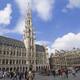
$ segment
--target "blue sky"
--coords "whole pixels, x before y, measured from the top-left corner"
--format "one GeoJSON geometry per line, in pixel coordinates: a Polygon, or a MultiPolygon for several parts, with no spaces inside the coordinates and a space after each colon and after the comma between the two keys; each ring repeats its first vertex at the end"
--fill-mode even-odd
{"type": "MultiPolygon", "coordinates": [[[[61,49],[65,48],[80,47],[80,45],[76,45],[79,44],[80,44],[80,0],[33,0],[32,5],[32,15],[33,27],[36,32],[36,42],[40,44],[42,43],[42,44],[44,43],[45,45],[45,43],[50,47],[61,49]],[[66,37],[67,35],[67,39],[66,37]],[[73,42],[74,41],[76,42],[73,42]]],[[[27,0],[0,0],[0,35],[8,36],[9,37],[20,40],[23,40],[22,31],[24,26],[24,21],[25,13],[27,5],[27,0]]]]}

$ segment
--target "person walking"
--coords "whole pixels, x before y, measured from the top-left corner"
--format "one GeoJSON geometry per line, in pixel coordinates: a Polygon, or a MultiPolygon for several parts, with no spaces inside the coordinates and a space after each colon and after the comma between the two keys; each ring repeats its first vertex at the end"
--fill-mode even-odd
{"type": "Polygon", "coordinates": [[[29,79],[27,79],[28,77],[28,72],[26,68],[25,74],[24,72],[25,78],[27,80],[29,79]]]}
{"type": "Polygon", "coordinates": [[[75,78],[76,76],[76,72],[74,68],[72,68],[72,74],[75,78]]]}
{"type": "Polygon", "coordinates": [[[22,80],[23,75],[22,72],[19,72],[19,80],[22,80]]]}
{"type": "Polygon", "coordinates": [[[52,70],[52,73],[55,78],[56,75],[56,71],[54,70],[52,70]]]}
{"type": "Polygon", "coordinates": [[[31,67],[28,72],[27,79],[25,80],[33,80],[34,77],[33,74],[31,67]]]}
{"type": "Polygon", "coordinates": [[[66,68],[64,72],[65,72],[66,77],[68,78],[68,69],[66,68]]]}
{"type": "Polygon", "coordinates": [[[58,75],[62,77],[62,72],[63,74],[62,69],[59,69],[58,71],[58,75]]]}

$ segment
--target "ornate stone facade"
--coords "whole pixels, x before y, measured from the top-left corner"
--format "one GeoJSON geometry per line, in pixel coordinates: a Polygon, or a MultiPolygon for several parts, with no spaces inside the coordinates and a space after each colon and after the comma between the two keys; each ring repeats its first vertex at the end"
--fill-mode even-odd
{"type": "Polygon", "coordinates": [[[67,68],[74,67],[80,67],[80,49],[75,49],[77,50],[66,51],[62,51],[64,52],[60,51],[56,53],[51,57],[52,59],[53,68],[56,69],[58,69],[62,67],[69,67],[67,68]]]}
{"type": "Polygon", "coordinates": [[[49,62],[47,49],[45,46],[40,45],[36,45],[36,69],[37,71],[41,71],[43,69],[49,69],[49,62]]]}
{"type": "Polygon", "coordinates": [[[31,7],[29,2],[28,1],[27,11],[25,20],[25,24],[24,35],[24,43],[26,48],[27,58],[28,63],[29,67],[32,67],[35,71],[36,69],[36,54],[35,43],[33,42],[35,42],[33,29],[32,24],[32,12],[31,7]]]}
{"type": "Polygon", "coordinates": [[[1,69],[10,70],[18,70],[16,69],[21,70],[25,70],[27,66],[27,56],[25,47],[23,42],[13,39],[1,36],[0,37],[0,67],[1,69]]]}
{"type": "MultiPolygon", "coordinates": [[[[9,70],[9,71],[12,70],[12,71],[16,70],[23,71],[27,68],[29,67],[28,61],[27,57],[28,59],[28,57],[24,43],[21,41],[9,38],[1,36],[0,37],[0,69],[9,70]]],[[[36,56],[36,60],[35,63],[36,61],[36,66],[34,66],[38,69],[36,70],[39,71],[43,68],[48,68],[49,66],[48,59],[47,55],[48,57],[48,53],[46,47],[39,45],[35,45],[36,47],[36,53],[35,58],[36,56]]]]}

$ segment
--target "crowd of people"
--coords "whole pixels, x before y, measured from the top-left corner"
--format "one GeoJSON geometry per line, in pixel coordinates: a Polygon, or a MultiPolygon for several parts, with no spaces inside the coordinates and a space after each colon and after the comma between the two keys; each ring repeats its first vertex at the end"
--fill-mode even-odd
{"type": "Polygon", "coordinates": [[[63,77],[64,75],[67,79],[71,73],[73,76],[74,77],[78,76],[77,75],[77,72],[80,71],[80,69],[70,68],[72,69],[64,68],[60,68],[62,69],[54,70],[55,69],[51,70],[52,74],[54,77],[57,76],[63,77]]]}
{"type": "Polygon", "coordinates": [[[69,75],[72,75],[73,77],[77,77],[77,73],[80,72],[80,68],[72,68],[74,67],[69,68],[65,67],[65,68],[56,69],[52,69],[50,70],[44,69],[41,74],[49,76],[49,75],[53,75],[54,77],[54,78],[58,76],[62,77],[69,78],[69,75]]]}
{"type": "MultiPolygon", "coordinates": [[[[19,70],[12,71],[12,69],[9,73],[9,71],[6,71],[2,70],[4,71],[0,70],[0,78],[4,78],[4,80],[6,80],[6,78],[10,78],[12,80],[33,80],[35,76],[35,71],[31,70],[33,69],[31,67],[28,71],[27,69],[24,71],[17,71],[19,70]]],[[[64,75],[67,79],[68,78],[70,73],[71,74],[75,77],[78,75],[76,75],[79,70],[80,72],[80,69],[71,68],[71,69],[66,68],[62,68],[57,70],[53,69],[51,71],[46,69],[42,70],[45,74],[47,74],[48,77],[50,74],[51,73],[54,77],[54,78],[58,76],[63,77],[64,75]]]]}
{"type": "Polygon", "coordinates": [[[28,71],[27,69],[24,71],[20,71],[14,70],[16,71],[9,71],[11,72],[7,71],[0,70],[0,78],[4,78],[4,80],[6,80],[6,78],[10,78],[12,80],[24,80],[22,79],[27,80],[33,80],[35,76],[35,72],[33,71],[32,71],[31,67],[28,71]]]}

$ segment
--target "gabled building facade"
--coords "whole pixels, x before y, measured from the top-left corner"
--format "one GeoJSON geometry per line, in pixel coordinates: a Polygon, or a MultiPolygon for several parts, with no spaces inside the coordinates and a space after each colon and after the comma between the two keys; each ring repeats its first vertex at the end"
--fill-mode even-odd
{"type": "Polygon", "coordinates": [[[80,69],[80,49],[74,49],[76,50],[67,51],[63,51],[63,53],[60,51],[56,53],[51,57],[52,59],[52,64],[51,62],[53,69],[65,68],[65,67],[69,68],[74,67],[74,68],[79,67],[80,69]]]}

